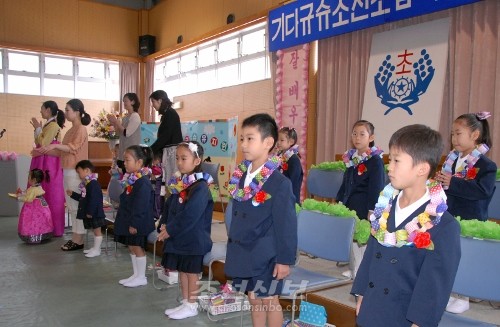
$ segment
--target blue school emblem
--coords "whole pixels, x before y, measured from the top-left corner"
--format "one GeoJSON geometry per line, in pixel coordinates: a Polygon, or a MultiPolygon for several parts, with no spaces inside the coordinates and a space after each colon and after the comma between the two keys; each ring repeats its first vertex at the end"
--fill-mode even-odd
{"type": "Polygon", "coordinates": [[[382,104],[389,108],[383,113],[386,115],[396,108],[400,108],[406,111],[410,115],[414,115],[410,106],[419,101],[419,96],[423,95],[427,90],[434,76],[435,69],[432,65],[432,59],[426,49],[420,50],[420,57],[415,60],[412,58],[415,54],[406,49],[402,53],[397,55],[397,62],[394,66],[392,55],[387,55],[379,67],[378,71],[374,78],[375,87],[377,95],[381,100],[382,104]]]}

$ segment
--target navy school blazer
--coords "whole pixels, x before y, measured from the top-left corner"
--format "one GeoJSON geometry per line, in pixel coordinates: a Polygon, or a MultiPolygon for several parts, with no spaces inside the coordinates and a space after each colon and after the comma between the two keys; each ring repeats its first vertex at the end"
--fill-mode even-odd
{"type": "MultiPolygon", "coordinates": [[[[297,219],[295,209],[295,199],[293,194],[290,180],[283,176],[279,171],[275,170],[264,184],[261,190],[271,195],[271,197],[258,205],[254,206],[251,199],[244,201],[233,200],[232,215],[232,220],[228,236],[227,253],[225,267],[225,273],[229,276],[243,278],[247,278],[261,275],[271,264],[293,265],[295,263],[297,246],[297,219]]],[[[245,172],[240,180],[240,187],[243,187],[246,174],[245,172]]]]}
{"type": "MultiPolygon", "coordinates": [[[[463,219],[476,219],[484,221],[488,219],[488,207],[495,190],[495,185],[497,166],[494,162],[485,156],[481,156],[473,167],[479,169],[475,178],[471,180],[467,180],[463,178],[452,177],[450,183],[449,188],[445,190],[447,197],[448,211],[455,216],[459,216],[463,219]]],[[[455,172],[456,160],[452,168],[453,175],[455,172]]]]}
{"type": "Polygon", "coordinates": [[[362,175],[358,175],[358,167],[351,166],[345,171],[342,184],[337,194],[336,200],[341,202],[351,210],[355,210],[359,219],[367,219],[368,213],[369,210],[373,210],[378,199],[380,193],[384,187],[385,175],[383,160],[378,156],[374,156],[364,162],[367,170],[362,175]]]}
{"type": "Polygon", "coordinates": [[[133,227],[137,229],[137,234],[134,236],[146,236],[154,230],[153,204],[154,198],[154,190],[148,176],[144,176],[140,178],[133,184],[132,191],[127,195],[125,190],[120,196],[120,202],[114,226],[115,227],[114,231],[116,235],[133,236],[129,232],[129,227],[133,227]]]}
{"type": "Polygon", "coordinates": [[[211,230],[212,219],[214,202],[208,186],[205,180],[200,180],[189,187],[189,200],[179,203],[180,194],[172,194],[167,200],[165,204],[161,220],[159,225],[165,224],[169,238],[165,240],[164,247],[164,253],[173,253],[183,255],[204,255],[212,249],[211,230]]]}
{"type": "MultiPolygon", "coordinates": [[[[413,322],[420,327],[437,326],[445,309],[451,292],[461,255],[460,240],[460,226],[454,217],[446,211],[441,218],[440,223],[428,231],[434,244],[434,250],[418,249],[414,247],[386,247],[382,245],[371,235],[363,258],[350,293],[364,295],[357,320],[359,326],[381,327],[394,326],[411,326],[413,322]]],[[[390,233],[396,230],[394,217],[395,205],[393,205],[388,219],[387,228],[390,233]]],[[[403,226],[420,213],[424,212],[427,202],[410,215],[402,224],[403,226]]]]}
{"type": "Polygon", "coordinates": [[[103,208],[103,195],[101,187],[96,180],[92,180],[85,186],[86,190],[86,196],[82,197],[80,193],[72,192],[70,197],[75,200],[79,202],[78,207],[77,215],[76,219],[87,219],[87,215],[90,215],[93,219],[105,218],[105,214],[103,208]]]}
{"type": "Polygon", "coordinates": [[[287,162],[288,166],[288,170],[283,170],[283,175],[290,179],[292,186],[293,193],[295,197],[295,202],[300,205],[300,192],[303,179],[303,172],[301,163],[299,158],[297,154],[293,154],[287,162]]]}

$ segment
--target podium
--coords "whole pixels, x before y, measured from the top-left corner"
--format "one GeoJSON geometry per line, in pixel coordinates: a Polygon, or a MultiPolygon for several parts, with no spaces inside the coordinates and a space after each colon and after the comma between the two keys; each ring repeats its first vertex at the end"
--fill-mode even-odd
{"type": "Polygon", "coordinates": [[[25,190],[28,182],[29,169],[31,161],[31,156],[21,155],[16,160],[0,160],[0,171],[2,175],[0,179],[0,216],[18,216],[22,207],[23,203],[9,197],[7,193],[13,193],[19,188],[25,190]]]}

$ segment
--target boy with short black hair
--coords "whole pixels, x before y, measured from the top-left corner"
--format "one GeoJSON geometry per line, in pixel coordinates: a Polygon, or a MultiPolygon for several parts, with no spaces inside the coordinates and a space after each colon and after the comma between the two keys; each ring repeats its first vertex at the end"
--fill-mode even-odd
{"type": "Polygon", "coordinates": [[[106,225],[105,214],[103,208],[103,195],[101,186],[97,180],[98,174],[94,173],[95,167],[89,160],[83,160],[76,163],[75,170],[82,181],[79,186],[80,193],[73,192],[72,190],[66,190],[66,193],[73,199],[79,202],[77,214],[76,218],[83,220],[85,229],[92,229],[94,234],[94,246],[88,250],[84,250],[85,256],[89,258],[95,257],[101,255],[102,234],[101,227],[106,225]]]}
{"type": "Polygon", "coordinates": [[[232,220],[228,235],[228,240],[225,273],[233,278],[233,285],[241,292],[248,291],[252,312],[253,326],[282,327],[283,317],[278,297],[281,293],[283,280],[290,272],[289,266],[295,263],[297,244],[297,223],[295,209],[295,201],[290,180],[279,172],[280,161],[278,157],[268,155],[274,147],[278,137],[278,128],[273,118],[267,114],[257,114],[245,119],[242,124],[241,147],[245,160],[235,169],[227,189],[233,198],[232,220]]]}
{"type": "Polygon", "coordinates": [[[423,125],[410,125],[400,129],[393,134],[389,142],[390,158],[388,173],[391,183],[384,188],[371,216],[372,234],[352,288],[351,293],[357,296],[357,321],[359,326],[437,326],[447,304],[460,259],[460,228],[458,222],[446,210],[446,196],[440,184],[428,177],[433,176],[440,159],[444,144],[439,133],[423,125]]]}

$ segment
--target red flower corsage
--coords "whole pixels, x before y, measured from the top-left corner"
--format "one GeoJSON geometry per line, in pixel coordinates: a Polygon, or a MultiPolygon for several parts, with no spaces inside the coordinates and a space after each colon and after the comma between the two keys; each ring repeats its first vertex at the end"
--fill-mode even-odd
{"type": "Polygon", "coordinates": [[[179,203],[181,203],[181,204],[185,201],[186,195],[187,195],[185,190],[184,190],[180,192],[179,195],[179,203]]]}
{"type": "Polygon", "coordinates": [[[358,175],[361,175],[367,171],[367,169],[365,165],[365,164],[362,163],[358,165],[358,175]]]}
{"type": "Polygon", "coordinates": [[[416,247],[425,249],[429,247],[432,243],[430,234],[427,232],[419,232],[415,237],[414,241],[413,241],[416,247]]]}
{"type": "Polygon", "coordinates": [[[131,193],[132,189],[132,185],[128,185],[126,188],[126,193],[127,195],[131,193]]]}
{"type": "Polygon", "coordinates": [[[283,167],[281,168],[285,171],[288,170],[288,164],[285,162],[283,162],[281,167],[283,167]]]}
{"type": "Polygon", "coordinates": [[[257,206],[264,202],[268,199],[271,198],[271,195],[262,190],[255,194],[255,195],[252,201],[253,206],[257,206]]]}
{"type": "Polygon", "coordinates": [[[465,178],[466,180],[470,180],[475,179],[479,170],[479,168],[470,168],[472,169],[468,169],[465,178]]]}

